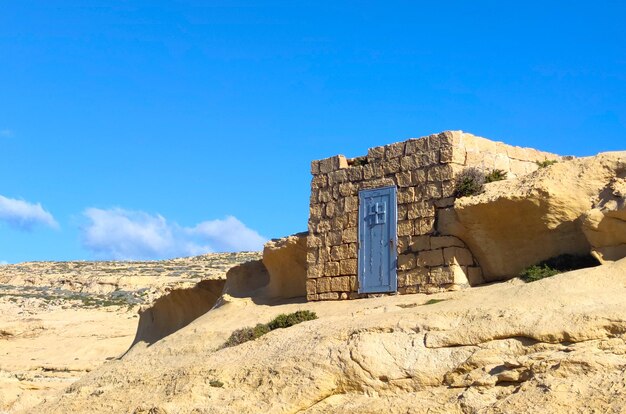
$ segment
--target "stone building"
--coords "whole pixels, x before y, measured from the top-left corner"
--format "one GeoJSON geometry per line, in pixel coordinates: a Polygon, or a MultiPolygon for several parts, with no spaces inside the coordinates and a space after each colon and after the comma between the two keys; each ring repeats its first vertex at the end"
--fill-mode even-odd
{"type": "Polygon", "coordinates": [[[308,300],[332,300],[356,298],[374,294],[405,293],[432,293],[480,284],[482,280],[481,267],[463,241],[438,229],[438,216],[454,207],[455,176],[467,167],[476,167],[486,172],[497,169],[507,172],[507,179],[530,173],[538,168],[537,162],[559,159],[558,155],[508,145],[458,131],[448,131],[442,133],[368,149],[366,156],[349,159],[339,155],[310,163],[312,176],[307,245],[307,278],[306,287],[308,300]]]}

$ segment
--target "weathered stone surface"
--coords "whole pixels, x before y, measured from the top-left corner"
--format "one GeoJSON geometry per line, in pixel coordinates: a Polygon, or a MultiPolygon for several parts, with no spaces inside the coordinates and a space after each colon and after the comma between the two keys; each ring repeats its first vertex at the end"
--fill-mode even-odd
{"type": "Polygon", "coordinates": [[[417,264],[420,266],[430,266],[428,267],[436,266],[440,266],[444,265],[443,250],[438,249],[436,250],[422,251],[418,253],[417,258],[417,264]]]}
{"type": "MultiPolygon", "coordinates": [[[[602,200],[612,182],[626,172],[626,152],[603,153],[595,157],[563,161],[521,178],[487,184],[484,194],[457,199],[453,213],[441,210],[438,219],[440,233],[458,235],[465,241],[480,264],[486,281],[500,280],[516,276],[525,267],[562,254],[588,254],[592,247],[594,226],[599,229],[598,213],[590,212],[594,207],[594,200],[602,200]]],[[[622,253],[618,251],[613,259],[621,257],[622,253]]]]}
{"type": "Polygon", "coordinates": [[[263,257],[262,261],[269,274],[269,283],[265,289],[268,296],[279,298],[287,298],[305,296],[307,292],[306,288],[307,272],[307,233],[301,233],[284,238],[271,241],[265,244],[263,252],[263,257]]]}
{"type": "Polygon", "coordinates": [[[600,195],[600,200],[596,207],[586,212],[582,217],[582,229],[592,248],[592,252],[601,262],[614,261],[626,257],[626,163],[623,169],[617,172],[617,175],[608,186],[600,195]]]}

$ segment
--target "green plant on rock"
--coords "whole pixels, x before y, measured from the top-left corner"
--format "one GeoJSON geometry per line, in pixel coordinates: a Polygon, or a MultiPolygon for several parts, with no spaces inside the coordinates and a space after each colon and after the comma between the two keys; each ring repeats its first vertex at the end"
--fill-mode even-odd
{"type": "Polygon", "coordinates": [[[248,327],[240,329],[234,331],[222,347],[224,348],[238,345],[258,338],[268,333],[273,330],[278,329],[287,328],[303,322],[313,320],[318,318],[315,313],[307,310],[302,310],[289,314],[281,314],[268,323],[263,324],[259,323],[254,327],[248,327]]]}
{"type": "Polygon", "coordinates": [[[536,161],[536,165],[537,164],[539,168],[545,168],[554,164],[558,163],[558,160],[547,160],[547,159],[543,161],[536,161]]]}
{"type": "Polygon", "coordinates": [[[546,260],[525,269],[519,274],[520,278],[526,282],[532,282],[564,272],[580,269],[593,267],[599,265],[597,259],[590,255],[581,255],[563,254],[546,260]]]}
{"type": "Polygon", "coordinates": [[[505,180],[507,176],[507,172],[504,171],[500,169],[493,169],[489,174],[485,175],[485,183],[489,183],[499,181],[505,180]]]}
{"type": "Polygon", "coordinates": [[[483,191],[485,180],[485,175],[480,169],[473,167],[464,169],[456,178],[455,185],[455,197],[462,197],[476,195],[483,191]]]}

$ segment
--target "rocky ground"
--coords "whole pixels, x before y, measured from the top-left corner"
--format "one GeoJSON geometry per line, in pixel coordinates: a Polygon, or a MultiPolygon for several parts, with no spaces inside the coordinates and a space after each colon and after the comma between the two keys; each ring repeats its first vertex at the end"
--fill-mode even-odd
{"type": "Polygon", "coordinates": [[[405,295],[348,301],[307,303],[295,301],[272,304],[256,304],[253,298],[224,297],[221,306],[208,312],[185,327],[151,345],[139,341],[124,358],[111,360],[35,409],[42,413],[92,412],[157,413],[317,413],[336,412],[359,413],[511,413],[515,412],[626,413],[626,259],[612,264],[566,273],[528,284],[518,280],[437,295],[405,295]],[[268,321],[278,314],[304,308],[318,313],[319,319],[270,333],[254,341],[222,350],[222,345],[234,329],[268,321]]]}
{"type": "Polygon", "coordinates": [[[39,262],[0,266],[0,412],[26,411],[50,394],[66,387],[106,361],[116,359],[129,348],[137,331],[138,311],[173,291],[191,288],[202,279],[217,280],[225,278],[226,271],[234,265],[259,258],[261,254],[253,253],[216,254],[154,262],[39,262]]]}

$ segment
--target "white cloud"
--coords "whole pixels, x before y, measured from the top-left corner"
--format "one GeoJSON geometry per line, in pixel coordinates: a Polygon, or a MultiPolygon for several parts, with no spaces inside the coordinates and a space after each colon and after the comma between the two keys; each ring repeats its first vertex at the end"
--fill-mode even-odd
{"type": "Polygon", "coordinates": [[[4,129],[0,130],[0,137],[10,138],[11,137],[14,135],[12,130],[8,129],[4,129]]]}
{"type": "Polygon", "coordinates": [[[40,203],[32,203],[22,200],[8,198],[0,195],[0,221],[3,221],[13,227],[22,230],[30,230],[36,225],[41,224],[53,228],[58,228],[58,224],[50,213],[43,209],[40,203]]]}
{"type": "Polygon", "coordinates": [[[82,227],[82,245],[100,258],[120,260],[143,259],[156,259],[197,255],[210,252],[260,250],[266,239],[231,215],[223,220],[215,220],[202,222],[192,227],[185,227],[173,222],[169,222],[161,215],[153,215],[139,211],[130,211],[118,208],[108,209],[89,208],[83,212],[89,223],[82,227]]]}

